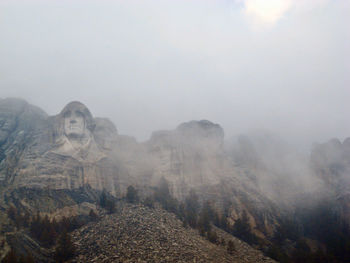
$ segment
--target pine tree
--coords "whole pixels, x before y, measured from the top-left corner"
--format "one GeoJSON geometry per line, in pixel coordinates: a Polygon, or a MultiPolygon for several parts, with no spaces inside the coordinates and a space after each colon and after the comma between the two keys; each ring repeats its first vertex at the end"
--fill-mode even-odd
{"type": "Polygon", "coordinates": [[[199,206],[199,204],[198,197],[193,189],[191,189],[191,190],[188,197],[186,198],[185,203],[185,219],[191,227],[196,228],[197,224],[197,214],[199,206]]]}
{"type": "Polygon", "coordinates": [[[154,199],[150,197],[146,197],[144,201],[143,202],[144,205],[150,208],[154,208],[154,199]]]}
{"type": "Polygon", "coordinates": [[[93,209],[90,209],[89,216],[92,221],[94,221],[98,219],[98,215],[95,213],[93,209]]]}
{"type": "Polygon", "coordinates": [[[233,233],[234,235],[250,244],[254,244],[257,243],[257,237],[252,233],[247,214],[244,210],[243,213],[242,217],[236,220],[234,225],[233,228],[233,233]]]}
{"type": "Polygon", "coordinates": [[[198,226],[201,231],[208,232],[211,230],[211,226],[210,222],[212,221],[214,212],[213,211],[211,207],[209,202],[206,202],[203,206],[199,215],[198,224],[198,226]]]}
{"type": "Polygon", "coordinates": [[[18,262],[18,258],[17,257],[16,252],[15,250],[11,248],[10,252],[6,255],[2,262],[3,263],[16,263],[18,262]]]}
{"type": "Polygon", "coordinates": [[[235,250],[235,246],[233,241],[231,240],[229,240],[227,244],[227,252],[232,255],[233,254],[235,250]]]}
{"type": "Polygon", "coordinates": [[[75,253],[75,247],[71,240],[71,238],[69,234],[65,231],[64,231],[59,238],[55,253],[55,257],[58,262],[64,262],[73,257],[75,253]]]}
{"type": "Polygon", "coordinates": [[[138,194],[136,189],[132,186],[131,185],[127,188],[127,192],[126,197],[127,202],[132,203],[137,203],[139,200],[138,194]]]}
{"type": "Polygon", "coordinates": [[[105,190],[103,190],[102,194],[101,192],[100,201],[100,206],[104,208],[106,207],[107,197],[105,190]]]}
{"type": "Polygon", "coordinates": [[[109,214],[111,214],[115,212],[116,210],[115,204],[114,200],[108,199],[106,204],[106,208],[109,214]]]}
{"type": "Polygon", "coordinates": [[[218,244],[218,237],[216,232],[211,230],[210,229],[207,233],[207,237],[209,241],[215,244],[218,244]]]}

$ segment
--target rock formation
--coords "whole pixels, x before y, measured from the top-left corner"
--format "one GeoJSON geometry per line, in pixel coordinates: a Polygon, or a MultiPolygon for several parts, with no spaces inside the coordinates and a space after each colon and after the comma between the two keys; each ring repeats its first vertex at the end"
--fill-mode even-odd
{"type": "Polygon", "coordinates": [[[88,185],[97,190],[105,189],[117,197],[123,196],[128,186],[133,185],[140,190],[140,196],[151,193],[151,189],[157,186],[162,177],[169,182],[172,195],[180,200],[184,200],[190,189],[194,189],[202,200],[212,200],[220,207],[227,202],[231,203],[230,214],[233,220],[239,218],[244,211],[248,214],[252,225],[260,236],[272,233],[276,215],[273,215],[274,202],[265,197],[254,180],[244,171],[236,167],[224,148],[224,130],[218,125],[206,120],[181,123],[175,130],[154,132],[147,143],[137,143],[135,139],[118,134],[117,129],[108,119],[94,118],[86,106],[79,102],[70,102],[57,116],[48,116],[43,112],[25,102],[9,99],[0,101],[0,107],[3,120],[1,138],[0,180],[8,188],[75,189],[88,185]]]}
{"type": "Polygon", "coordinates": [[[315,175],[322,179],[324,183],[325,192],[330,198],[334,199],[338,206],[338,212],[348,220],[350,220],[350,138],[346,138],[343,143],[338,139],[334,139],[322,144],[315,144],[311,153],[310,162],[312,168],[315,175]]]}
{"type": "Polygon", "coordinates": [[[73,262],[238,262],[276,262],[264,256],[261,252],[252,248],[243,242],[227,234],[220,233],[221,238],[225,240],[226,244],[230,239],[234,242],[236,250],[231,255],[227,252],[226,245],[218,245],[211,243],[193,230],[184,228],[181,221],[173,215],[158,209],[150,209],[146,207],[127,205],[118,206],[119,214],[105,216],[101,221],[96,224],[87,225],[78,230],[73,233],[73,239],[78,248],[78,255],[73,262]]]}
{"type": "MultiPolygon", "coordinates": [[[[309,163],[306,157],[300,155],[285,143],[274,136],[262,134],[239,137],[236,142],[228,142],[224,140],[224,132],[220,125],[205,120],[182,123],[174,130],[154,132],[148,142],[138,143],[134,138],[119,134],[114,124],[108,119],[94,117],[87,107],[79,102],[72,102],[66,105],[60,113],[54,116],[49,116],[43,111],[20,99],[0,99],[0,208],[2,212],[12,204],[19,208],[33,213],[37,211],[58,219],[60,215],[73,216],[85,215],[95,208],[102,190],[106,190],[115,199],[124,197],[128,186],[134,186],[142,198],[151,196],[164,178],[168,182],[171,195],[180,201],[184,201],[193,188],[201,201],[208,201],[215,206],[231,227],[244,214],[253,233],[269,243],[280,225],[283,217],[292,215],[297,209],[298,202],[305,203],[304,196],[313,196],[315,200],[331,200],[336,214],[350,219],[350,137],[342,143],[335,139],[327,143],[315,145],[309,163]]],[[[97,238],[104,234],[105,228],[100,231],[99,226],[106,223],[108,228],[116,222],[112,216],[90,229],[85,228],[74,237],[77,243],[85,244],[81,237],[99,232],[97,238]]],[[[127,222],[138,217],[141,210],[153,221],[162,216],[157,212],[157,218],[152,218],[152,212],[141,209],[136,214],[128,208],[124,208],[128,221],[118,222],[124,228],[129,227],[127,222]]],[[[150,260],[150,256],[164,252],[155,250],[148,245],[136,256],[144,260],[150,260]]],[[[193,240],[188,239],[185,245],[196,251],[202,256],[210,258],[203,247],[194,246],[193,240]]],[[[121,246],[123,260],[129,258],[130,243],[121,246]]],[[[98,260],[90,258],[89,251],[81,251],[82,258],[76,260],[81,262],[88,260],[92,262],[98,260]]],[[[224,262],[232,258],[218,249],[213,250],[224,262]]],[[[178,242],[176,233],[170,233],[174,238],[164,249],[174,251],[169,244],[178,242]]],[[[0,213],[0,224],[6,225],[8,219],[4,213],[0,213]]],[[[173,219],[169,219],[172,226],[180,232],[184,232],[173,219]]],[[[147,225],[142,227],[146,232],[159,231],[147,225]]],[[[116,246],[110,242],[115,236],[111,235],[106,244],[109,248],[116,246]]],[[[13,240],[19,240],[24,233],[14,233],[13,240]]],[[[34,241],[26,237],[27,243],[35,247],[34,241]]],[[[108,251],[101,250],[101,254],[106,254],[106,258],[111,259],[108,251]]],[[[139,237],[134,228],[132,232],[136,239],[139,237]]],[[[123,242],[132,242],[125,237],[123,242]]],[[[0,240],[4,237],[0,231],[0,240]]],[[[206,244],[207,249],[213,249],[206,244]]]]}
{"type": "Polygon", "coordinates": [[[200,121],[193,121],[179,125],[174,131],[161,131],[153,133],[150,140],[147,144],[150,153],[154,160],[154,168],[153,181],[156,182],[162,177],[166,178],[173,187],[173,194],[177,197],[181,199],[187,194],[190,188],[199,188],[205,185],[215,185],[220,183],[221,179],[225,177],[225,164],[225,158],[223,150],[223,144],[224,134],[223,130],[218,124],[214,124],[209,121],[204,120],[200,121]]]}

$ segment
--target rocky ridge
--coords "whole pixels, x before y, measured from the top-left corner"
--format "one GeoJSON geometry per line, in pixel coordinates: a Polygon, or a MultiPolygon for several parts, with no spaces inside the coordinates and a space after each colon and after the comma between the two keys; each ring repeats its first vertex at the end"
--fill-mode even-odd
{"type": "Polygon", "coordinates": [[[121,204],[118,208],[118,213],[111,215],[107,215],[98,222],[86,225],[72,233],[73,240],[77,248],[78,256],[72,261],[77,262],[238,262],[276,262],[263,256],[261,252],[254,249],[231,235],[220,232],[220,236],[233,241],[236,249],[231,256],[227,251],[226,246],[213,244],[201,236],[196,230],[185,228],[182,223],[176,216],[158,208],[154,209],[137,205],[121,204]]]}

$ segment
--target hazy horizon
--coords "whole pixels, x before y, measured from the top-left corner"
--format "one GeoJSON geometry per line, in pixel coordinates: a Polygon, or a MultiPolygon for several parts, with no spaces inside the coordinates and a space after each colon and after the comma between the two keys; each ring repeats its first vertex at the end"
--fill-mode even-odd
{"type": "Polygon", "coordinates": [[[335,137],[342,140],[350,136],[349,105],[350,91],[350,28],[350,1],[310,0],[301,1],[283,0],[264,0],[176,1],[18,1],[0,1],[0,29],[1,35],[0,50],[0,98],[13,97],[22,98],[46,111],[50,115],[56,115],[69,101],[78,100],[85,104],[95,117],[106,117],[112,120],[120,133],[134,136],[140,141],[147,140],[153,131],[174,128],[182,122],[205,119],[221,125],[224,129],[226,138],[253,130],[267,130],[277,134],[292,143],[299,143],[308,147],[315,141],[323,142],[335,137]]]}

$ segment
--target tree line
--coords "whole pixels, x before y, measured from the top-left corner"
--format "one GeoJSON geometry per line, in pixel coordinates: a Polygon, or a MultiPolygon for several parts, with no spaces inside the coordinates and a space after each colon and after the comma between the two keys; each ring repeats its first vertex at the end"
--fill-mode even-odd
{"type": "MultiPolygon", "coordinates": [[[[28,234],[38,242],[42,246],[46,248],[50,248],[56,244],[55,256],[56,262],[63,262],[70,258],[74,255],[75,248],[73,244],[69,233],[87,223],[87,222],[96,220],[98,216],[93,210],[90,211],[89,216],[84,218],[78,216],[67,218],[69,217],[63,217],[59,222],[54,218],[50,219],[47,215],[43,216],[38,212],[34,215],[32,215],[27,211],[22,212],[13,206],[10,206],[7,211],[7,215],[8,217],[18,229],[23,229],[28,230],[28,234]]],[[[14,249],[11,249],[10,251],[3,260],[2,263],[21,263],[34,262],[34,259],[30,251],[23,255],[18,255],[14,249]]]]}
{"type": "Polygon", "coordinates": [[[198,230],[201,235],[207,238],[210,242],[226,246],[229,253],[233,253],[235,250],[234,242],[230,240],[226,243],[225,239],[220,239],[212,226],[213,225],[226,231],[248,242],[253,243],[257,243],[257,238],[253,233],[251,228],[248,222],[248,218],[246,212],[232,227],[227,220],[227,209],[224,209],[224,212],[220,212],[215,206],[215,205],[208,201],[202,204],[199,200],[198,196],[194,190],[190,190],[188,195],[182,203],[170,194],[169,184],[166,179],[162,178],[156,188],[155,187],[153,195],[146,197],[144,200],[140,201],[137,191],[133,186],[129,186],[127,190],[126,199],[127,202],[134,203],[142,202],[142,204],[151,208],[154,208],[156,203],[160,204],[161,207],[167,211],[175,214],[183,223],[184,227],[190,227],[198,230]]]}

